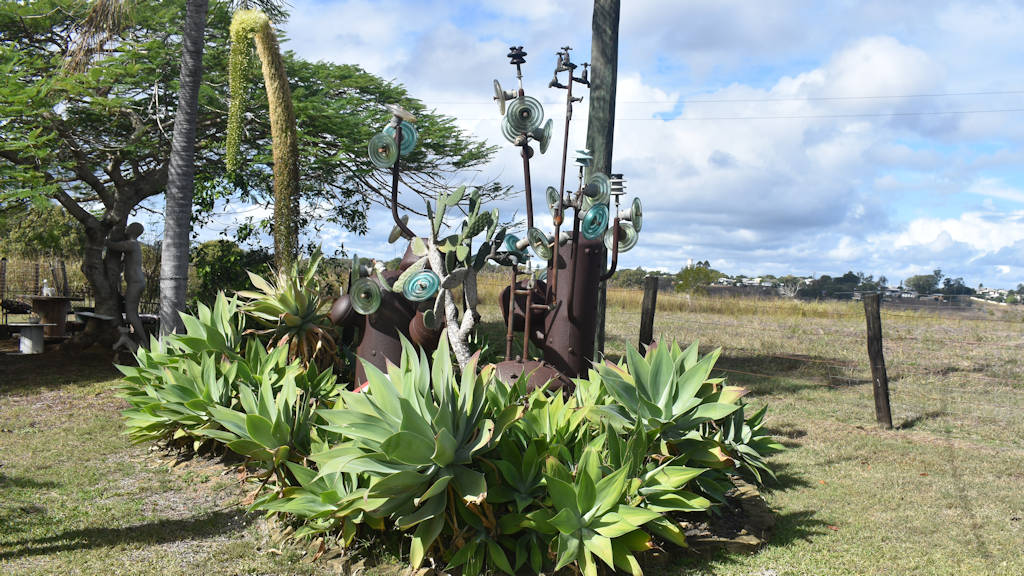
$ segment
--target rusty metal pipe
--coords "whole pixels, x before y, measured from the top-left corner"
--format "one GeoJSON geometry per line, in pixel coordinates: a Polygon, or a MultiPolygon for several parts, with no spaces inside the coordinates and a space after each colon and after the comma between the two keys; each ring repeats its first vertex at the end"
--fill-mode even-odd
{"type": "Polygon", "coordinates": [[[511,272],[511,276],[509,288],[509,299],[507,319],[506,348],[505,359],[510,361],[514,336],[513,330],[514,322],[514,317],[516,278],[516,266],[514,263],[510,268],[511,272]]]}
{"type": "Polygon", "coordinates": [[[532,155],[532,149],[528,144],[528,140],[524,139],[521,154],[523,158],[524,172],[524,182],[527,213],[527,220],[528,230],[533,227],[533,213],[532,190],[530,167],[530,158],[532,155]]]}
{"type": "Polygon", "coordinates": [[[620,220],[617,215],[614,220],[613,236],[612,257],[609,269],[602,275],[600,280],[603,282],[607,280],[615,273],[617,266],[617,261],[619,242],[621,231],[619,226],[620,220]]]}
{"type": "MultiPolygon", "coordinates": [[[[563,203],[565,188],[568,142],[570,124],[572,117],[572,102],[573,70],[570,66],[567,89],[566,110],[566,119],[563,140],[563,149],[558,196],[559,200],[553,217],[555,245],[553,251],[553,260],[557,263],[559,252],[559,244],[557,240],[559,236],[560,228],[564,218],[564,208],[563,203]]],[[[558,267],[556,264],[552,269],[552,275],[549,284],[549,295],[557,293],[558,267]]]]}
{"type": "Polygon", "coordinates": [[[399,175],[400,170],[401,152],[402,132],[401,123],[399,122],[395,129],[396,136],[395,138],[398,151],[398,155],[392,169],[392,185],[391,210],[393,218],[396,224],[402,232],[402,236],[406,239],[412,239],[415,235],[399,217],[397,206],[399,175]]]}
{"type": "Polygon", "coordinates": [[[529,347],[533,298],[533,280],[532,276],[527,280],[526,301],[524,309],[524,333],[522,358],[529,359],[529,347]]]}

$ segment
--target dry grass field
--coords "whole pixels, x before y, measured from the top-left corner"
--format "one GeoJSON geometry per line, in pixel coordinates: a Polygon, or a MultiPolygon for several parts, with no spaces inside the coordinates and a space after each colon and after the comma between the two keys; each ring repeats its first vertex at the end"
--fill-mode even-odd
{"type": "MultiPolygon", "coordinates": [[[[858,302],[807,303],[766,300],[718,300],[661,293],[654,332],[660,340],[699,341],[704,349],[722,346],[721,373],[752,390],[751,403],[770,403],[768,426],[790,449],[772,459],[780,480],[764,492],[777,517],[776,533],[757,554],[675,555],[672,561],[651,566],[650,573],[672,575],[716,574],[761,576],[845,574],[1024,574],[1024,363],[1024,319],[1020,308],[979,305],[967,311],[919,310],[882,306],[885,351],[891,383],[895,430],[880,430],[874,423],[863,310],[858,302]]],[[[238,505],[245,492],[223,464],[196,460],[171,468],[169,457],[129,443],[120,435],[119,400],[111,392],[117,377],[103,358],[69,358],[55,352],[32,358],[0,357],[0,574],[332,574],[336,567],[322,560],[310,565],[299,549],[279,546],[269,539],[267,527],[238,505]]],[[[613,358],[635,342],[639,322],[639,291],[613,291],[609,297],[607,353],[613,358]]],[[[501,349],[498,308],[489,304],[482,309],[485,331],[501,349]]],[[[367,573],[400,573],[403,567],[391,557],[367,573]]],[[[497,284],[483,286],[485,302],[493,302],[497,284]]]]}

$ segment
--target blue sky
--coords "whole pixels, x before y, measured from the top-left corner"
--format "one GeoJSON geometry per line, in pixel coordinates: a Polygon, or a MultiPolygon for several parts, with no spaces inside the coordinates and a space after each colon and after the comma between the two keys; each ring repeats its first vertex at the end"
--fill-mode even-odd
{"type": "MultiPolygon", "coordinates": [[[[622,256],[621,265],[677,270],[690,259],[703,260],[730,274],[830,274],[861,271],[895,281],[939,267],[973,285],[1013,287],[1024,281],[1024,42],[1024,6],[1021,2],[865,1],[687,1],[623,0],[621,12],[618,105],[613,166],[628,178],[627,190],[645,202],[645,224],[638,247],[622,256]]],[[[558,46],[572,45],[576,63],[590,60],[591,2],[356,1],[295,2],[286,29],[288,48],[305,58],[355,64],[404,85],[427,105],[456,118],[463,130],[503,147],[490,167],[465,179],[478,182],[492,178],[523,187],[518,153],[500,136],[498,109],[490,99],[493,77],[510,87],[515,79],[505,56],[509,45],[523,45],[529,54],[524,68],[526,93],[542,99],[559,135],[564,127],[562,92],[547,88],[558,46]]],[[[332,230],[321,237],[326,247],[341,243],[362,255],[392,258],[400,249],[386,244],[389,216],[374,210],[366,238],[332,230]]],[[[535,189],[558,182],[558,154],[550,152],[534,162],[535,189]]],[[[574,110],[570,151],[584,145],[588,98],[574,110]]],[[[521,211],[522,199],[501,205],[503,215],[521,211]]]]}

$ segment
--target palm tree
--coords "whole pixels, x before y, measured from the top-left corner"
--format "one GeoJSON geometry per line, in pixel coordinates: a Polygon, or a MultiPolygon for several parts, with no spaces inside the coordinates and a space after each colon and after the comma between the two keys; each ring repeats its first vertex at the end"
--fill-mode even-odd
{"type": "Polygon", "coordinates": [[[202,75],[202,60],[208,0],[187,0],[178,99],[172,138],[168,171],[168,183],[165,195],[165,225],[161,251],[160,294],[159,314],[162,334],[180,331],[183,324],[178,313],[185,309],[186,301],[195,164],[194,151],[198,106],[198,96],[202,75]]]}

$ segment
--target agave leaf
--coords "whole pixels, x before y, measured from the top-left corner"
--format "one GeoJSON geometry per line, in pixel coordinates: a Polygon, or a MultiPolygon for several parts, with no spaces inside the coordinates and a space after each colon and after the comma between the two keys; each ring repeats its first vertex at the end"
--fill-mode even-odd
{"type": "Polygon", "coordinates": [[[430,464],[435,444],[431,440],[412,432],[402,431],[391,436],[381,444],[381,450],[392,460],[408,464],[423,466],[430,464]]]}
{"type": "Polygon", "coordinates": [[[457,441],[446,428],[442,428],[435,438],[435,448],[431,460],[439,466],[444,467],[452,463],[455,457],[455,452],[457,448],[457,441]]]}
{"type": "Polygon", "coordinates": [[[454,469],[454,486],[456,491],[464,501],[471,503],[480,504],[487,497],[487,485],[486,480],[483,474],[461,466],[456,466],[454,469]]]}
{"type": "Polygon", "coordinates": [[[576,560],[579,552],[580,544],[579,538],[573,534],[560,533],[557,538],[557,561],[554,569],[556,572],[567,565],[576,560]]]}
{"type": "MultiPolygon", "coordinates": [[[[477,556],[476,553],[479,542],[476,540],[471,540],[458,549],[451,558],[448,565],[451,569],[464,565],[473,557],[477,556]]],[[[462,573],[466,576],[476,576],[478,572],[471,572],[465,568],[462,573]]]]}
{"type": "Polygon", "coordinates": [[[487,540],[488,557],[492,566],[496,566],[500,570],[511,576],[514,576],[515,572],[509,562],[505,553],[499,544],[493,540],[487,540]]]}
{"type": "Polygon", "coordinates": [[[422,502],[441,494],[442,494],[447,487],[454,476],[451,473],[440,476],[422,495],[413,500],[416,506],[420,506],[422,502]]]}
{"type": "Polygon", "coordinates": [[[578,517],[582,514],[578,507],[576,492],[574,488],[570,483],[545,473],[545,479],[547,486],[548,493],[550,494],[552,505],[562,509],[567,509],[571,511],[573,515],[578,517]]]}
{"type": "Polygon", "coordinates": [[[637,560],[625,545],[618,542],[613,541],[612,545],[613,549],[615,565],[618,569],[630,572],[632,576],[643,576],[642,570],[637,560]]]}
{"type": "Polygon", "coordinates": [[[693,479],[705,472],[708,469],[702,468],[695,468],[683,466],[677,466],[667,465],[657,469],[651,473],[647,475],[647,479],[652,482],[656,482],[658,486],[667,489],[673,490],[681,488],[693,479]]]}
{"type": "Polygon", "coordinates": [[[429,477],[413,470],[405,470],[388,475],[371,485],[369,494],[376,497],[387,497],[404,496],[414,492],[420,491],[430,481],[429,477]]]}
{"type": "Polygon", "coordinates": [[[710,501],[691,492],[680,490],[647,498],[647,508],[652,511],[659,512],[694,512],[706,510],[711,505],[710,501]]]}
{"type": "Polygon", "coordinates": [[[277,288],[271,284],[268,280],[259,275],[249,271],[246,271],[250,281],[257,290],[266,294],[271,294],[277,292],[277,288]]]}
{"type": "Polygon", "coordinates": [[[241,437],[245,437],[249,435],[246,427],[245,415],[233,410],[217,405],[210,405],[209,410],[212,417],[223,427],[241,437]]]}
{"type": "Polygon", "coordinates": [[[410,549],[410,564],[413,569],[418,569],[422,563],[426,552],[433,543],[444,526],[444,514],[439,514],[426,521],[419,524],[416,531],[413,536],[412,543],[410,549]]]}
{"type": "Polygon", "coordinates": [[[245,418],[246,429],[248,436],[265,447],[272,450],[280,445],[272,432],[273,426],[271,421],[258,414],[248,414],[245,418]]]}
{"type": "Polygon", "coordinates": [[[687,547],[685,534],[679,526],[673,522],[665,518],[659,518],[646,525],[652,532],[665,539],[681,547],[687,547]]]}
{"type": "Polygon", "coordinates": [[[406,530],[420,523],[438,516],[443,516],[447,499],[443,494],[429,498],[425,498],[422,503],[416,510],[411,513],[401,516],[396,519],[396,524],[400,530],[406,530]]]}
{"type": "Polygon", "coordinates": [[[584,544],[587,550],[593,553],[604,562],[610,568],[615,571],[614,560],[614,556],[611,539],[596,533],[587,535],[584,540],[584,544]]]}
{"type": "Polygon", "coordinates": [[[558,530],[562,534],[576,534],[584,525],[581,518],[568,508],[562,508],[560,512],[550,519],[550,524],[558,530]]]}
{"type": "Polygon", "coordinates": [[[226,447],[235,452],[241,455],[256,459],[265,463],[273,462],[273,454],[263,445],[256,441],[242,438],[227,443],[226,447]]]}

